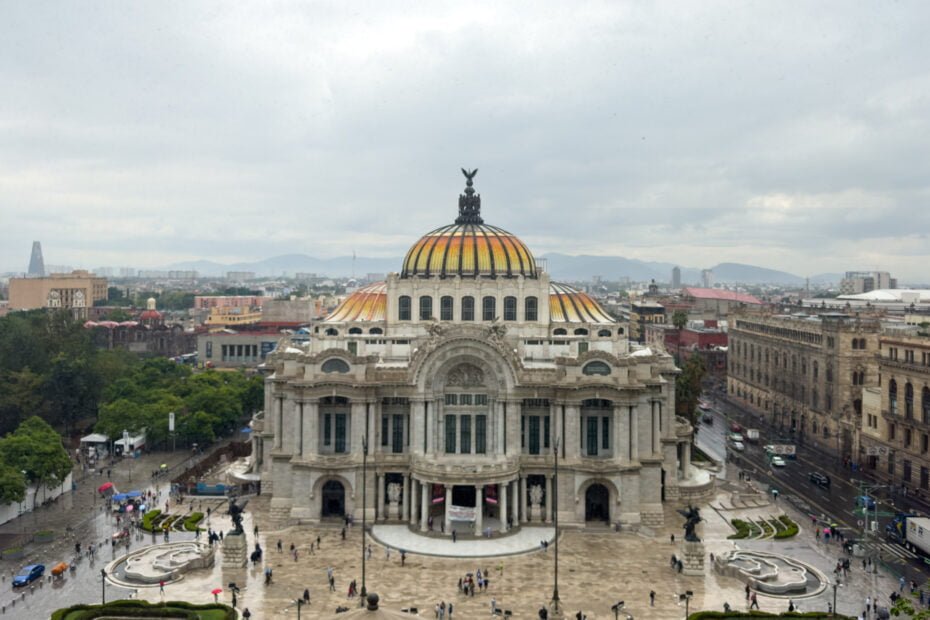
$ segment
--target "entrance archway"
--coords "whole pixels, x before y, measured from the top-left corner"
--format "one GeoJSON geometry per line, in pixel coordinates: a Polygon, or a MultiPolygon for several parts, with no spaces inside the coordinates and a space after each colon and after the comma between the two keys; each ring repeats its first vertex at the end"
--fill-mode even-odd
{"type": "Polygon", "coordinates": [[[343,517],[345,514],[345,490],[343,484],[336,480],[329,480],[323,485],[321,496],[322,502],[321,517],[343,517]]]}
{"type": "Polygon", "coordinates": [[[602,484],[596,483],[590,485],[585,494],[585,521],[601,521],[605,522],[609,521],[609,490],[602,484]]]}

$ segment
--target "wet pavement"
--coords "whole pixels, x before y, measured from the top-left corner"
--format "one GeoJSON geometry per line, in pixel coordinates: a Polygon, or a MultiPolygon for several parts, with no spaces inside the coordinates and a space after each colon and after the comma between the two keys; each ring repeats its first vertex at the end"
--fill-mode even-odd
{"type": "MultiPolygon", "coordinates": [[[[737,609],[747,607],[742,582],[709,571],[700,576],[685,576],[670,568],[669,556],[681,553],[682,519],[671,506],[666,508],[666,526],[654,532],[617,532],[604,528],[563,532],[559,541],[559,594],[569,618],[581,609],[590,620],[614,618],[610,605],[624,599],[627,612],[638,618],[683,618],[685,610],[677,595],[689,590],[694,593],[689,609],[721,609],[725,601],[737,609]],[[649,604],[650,590],[656,591],[654,607],[649,604]]],[[[240,587],[239,608],[249,607],[253,618],[297,618],[296,598],[309,588],[312,603],[301,611],[304,618],[328,617],[340,605],[355,607],[359,601],[346,599],[350,580],[361,580],[361,528],[350,526],[343,541],[340,523],[273,529],[268,497],[253,497],[246,508],[244,524],[250,550],[256,540],[253,527],[259,525],[257,540],[264,549],[264,562],[239,569],[222,569],[222,546],[213,569],[196,570],[177,583],[166,586],[165,598],[210,603],[214,588],[223,588],[220,601],[231,602],[230,581],[240,587]],[[326,568],[333,567],[336,591],[328,590],[326,568]],[[264,585],[264,568],[273,568],[272,584],[264,585]],[[294,543],[298,557],[289,551],[294,543]]],[[[552,598],[555,546],[503,557],[456,558],[408,553],[403,566],[397,550],[388,550],[369,536],[372,552],[366,563],[367,590],[379,593],[384,609],[418,608],[423,616],[433,617],[432,607],[440,601],[453,602],[457,618],[490,617],[491,601],[517,618],[536,618],[537,609],[552,598]],[[458,579],[479,569],[490,577],[489,591],[467,596],[458,590],[458,579]]],[[[35,515],[36,530],[49,526],[42,523],[74,524],[74,537],[64,536],[49,545],[30,545],[28,559],[2,563],[5,586],[0,597],[6,618],[46,618],[54,609],[80,602],[100,602],[101,592],[99,569],[126,551],[125,546],[114,552],[106,545],[94,561],[84,557],[75,573],[59,583],[46,582],[10,608],[9,572],[35,559],[49,566],[72,555],[74,540],[103,542],[115,529],[115,517],[103,513],[86,490],[98,487],[100,479],[83,482],[77,492],[35,515]]],[[[708,552],[718,554],[737,547],[785,554],[813,565],[832,578],[836,559],[844,556],[838,546],[818,542],[801,514],[793,514],[791,506],[774,505],[765,498],[750,504],[739,498],[765,497],[764,489],[754,489],[736,479],[735,470],[720,481],[720,494],[701,512],[705,520],[697,527],[708,552]],[[728,519],[757,515],[777,515],[787,511],[803,527],[798,537],[787,541],[731,541],[728,519]]],[[[852,571],[837,590],[838,612],[858,614],[868,593],[884,599],[897,585],[888,574],[867,574],[854,562],[852,571]]],[[[106,599],[135,596],[156,602],[161,599],[158,587],[141,587],[134,591],[107,584],[106,599]]],[[[195,505],[195,509],[215,506],[208,527],[226,532],[232,525],[218,499],[195,505]]],[[[826,609],[834,594],[830,587],[817,598],[794,599],[802,610],[826,609]]],[[[770,611],[786,611],[789,599],[759,595],[760,608],[770,611]]],[[[151,534],[132,538],[132,550],[153,543],[151,534]]],[[[130,488],[114,469],[114,478],[121,490],[130,488]]],[[[172,533],[172,541],[193,538],[193,534],[172,533]]],[[[446,540],[436,540],[435,552],[445,552],[446,540]]],[[[483,541],[493,549],[501,546],[498,540],[483,541]]],[[[162,506],[168,486],[160,484],[162,506]]]]}

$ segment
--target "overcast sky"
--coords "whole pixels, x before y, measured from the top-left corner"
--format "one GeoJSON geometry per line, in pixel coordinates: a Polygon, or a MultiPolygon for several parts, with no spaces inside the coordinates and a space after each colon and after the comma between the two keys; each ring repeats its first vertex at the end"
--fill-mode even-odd
{"type": "Polygon", "coordinates": [[[728,260],[807,274],[879,267],[905,280],[930,281],[930,2],[887,2],[511,2],[113,2],[6,2],[0,3],[0,271],[26,271],[32,240],[42,240],[47,264],[154,267],[200,257],[228,263],[294,252],[318,255],[401,256],[420,234],[453,221],[464,182],[460,167],[477,167],[484,220],[519,235],[535,253],[604,254],[706,267],[728,260]]]}

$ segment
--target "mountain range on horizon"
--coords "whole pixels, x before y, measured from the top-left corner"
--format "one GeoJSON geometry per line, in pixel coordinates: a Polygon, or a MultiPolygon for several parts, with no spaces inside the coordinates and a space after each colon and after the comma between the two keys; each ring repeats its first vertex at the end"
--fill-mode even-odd
{"type": "MultiPolygon", "coordinates": [[[[258,276],[292,276],[297,273],[312,273],[330,277],[363,277],[371,273],[384,274],[398,270],[403,261],[400,257],[373,258],[344,256],[322,259],[302,254],[286,254],[256,261],[224,264],[208,260],[184,261],[170,264],[164,269],[177,270],[195,270],[204,276],[222,276],[231,271],[253,272],[258,276]]],[[[673,263],[646,261],[615,256],[579,255],[575,256],[557,253],[547,253],[537,257],[545,261],[547,270],[555,281],[587,281],[597,276],[609,281],[616,281],[626,277],[634,281],[646,281],[654,279],[658,282],[670,282],[673,263]]],[[[757,266],[728,262],[711,267],[714,283],[769,284],[803,286],[806,278],[786,272],[757,266]]],[[[701,268],[680,266],[682,284],[698,284],[701,280],[701,268]]],[[[843,274],[824,273],[810,276],[810,284],[823,284],[838,283],[843,274]]]]}

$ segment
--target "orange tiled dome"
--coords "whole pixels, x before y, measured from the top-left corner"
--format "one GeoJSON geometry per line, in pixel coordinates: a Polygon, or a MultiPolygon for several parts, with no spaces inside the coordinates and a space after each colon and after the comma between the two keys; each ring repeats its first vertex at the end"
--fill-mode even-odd
{"type": "Polygon", "coordinates": [[[449,225],[434,230],[426,234],[411,247],[404,260],[401,278],[438,276],[487,277],[537,277],[536,261],[524,243],[514,235],[502,229],[482,223],[467,222],[449,225]]]}

